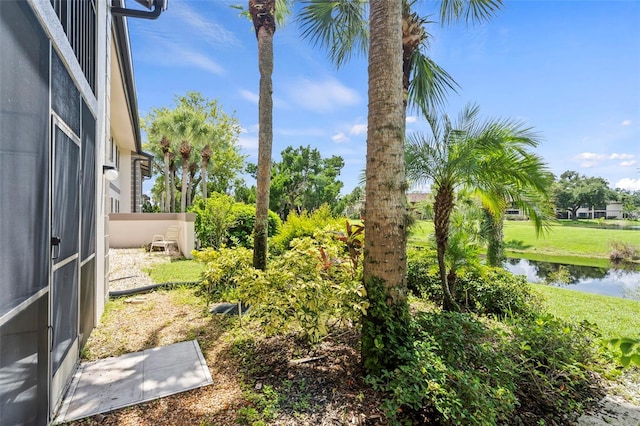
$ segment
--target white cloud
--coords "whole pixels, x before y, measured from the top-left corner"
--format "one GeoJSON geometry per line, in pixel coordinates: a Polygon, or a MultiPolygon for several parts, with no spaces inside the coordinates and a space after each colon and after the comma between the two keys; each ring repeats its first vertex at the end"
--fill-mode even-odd
{"type": "Polygon", "coordinates": [[[241,97],[257,105],[259,100],[259,95],[255,93],[248,90],[240,90],[240,93],[241,97]]]}
{"type": "Polygon", "coordinates": [[[406,119],[406,123],[415,123],[417,120],[417,116],[407,116],[406,119]]]}
{"type": "Polygon", "coordinates": [[[345,86],[335,79],[330,79],[323,81],[314,81],[301,78],[288,87],[289,95],[295,103],[304,108],[315,112],[324,113],[331,112],[342,107],[354,105],[361,101],[357,92],[345,86]]]}
{"type": "Polygon", "coordinates": [[[250,151],[256,151],[258,147],[258,137],[256,136],[240,136],[238,140],[238,143],[241,147],[250,151]]]}
{"type": "Polygon", "coordinates": [[[206,41],[210,44],[222,46],[238,46],[240,44],[233,32],[228,30],[223,26],[212,20],[206,19],[201,10],[197,11],[193,10],[186,1],[177,1],[173,0],[171,6],[171,14],[183,22],[181,28],[197,36],[197,39],[206,41]]]}
{"type": "Polygon", "coordinates": [[[623,161],[618,164],[622,167],[629,167],[633,166],[638,163],[637,162],[636,160],[631,160],[627,161],[623,161]]]}
{"type": "Polygon", "coordinates": [[[597,166],[598,162],[596,161],[584,161],[581,163],[581,167],[586,168],[591,168],[597,166]]]}
{"type": "Polygon", "coordinates": [[[192,65],[198,68],[200,68],[213,74],[221,74],[225,71],[221,66],[214,61],[198,51],[186,49],[179,49],[178,56],[173,58],[175,63],[180,63],[183,65],[192,65]]]}
{"type": "Polygon", "coordinates": [[[331,138],[334,142],[338,143],[342,143],[347,141],[350,139],[342,132],[340,132],[336,134],[331,138]]]}
{"type": "Polygon", "coordinates": [[[632,121],[630,120],[625,120],[620,124],[623,126],[628,126],[632,124],[632,121]]]}
{"type": "Polygon", "coordinates": [[[357,124],[355,125],[354,125],[350,128],[349,132],[351,135],[355,135],[366,134],[367,130],[367,124],[357,124]]]}
{"type": "Polygon", "coordinates": [[[629,160],[634,158],[634,155],[632,154],[628,154],[624,153],[622,154],[612,153],[609,158],[613,160],[619,159],[622,160],[629,160]]]}
{"type": "Polygon", "coordinates": [[[602,160],[607,158],[606,155],[602,154],[598,154],[589,152],[585,152],[577,155],[576,158],[582,160],[590,160],[588,161],[602,160]]]}
{"type": "Polygon", "coordinates": [[[619,188],[632,191],[640,191],[640,178],[638,179],[624,178],[620,180],[615,184],[615,188],[619,188]]]}

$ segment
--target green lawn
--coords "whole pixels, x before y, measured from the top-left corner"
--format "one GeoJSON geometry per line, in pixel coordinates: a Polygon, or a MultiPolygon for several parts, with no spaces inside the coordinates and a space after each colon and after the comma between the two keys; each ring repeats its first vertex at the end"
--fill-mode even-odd
{"type": "Polygon", "coordinates": [[[605,229],[589,227],[579,227],[570,222],[562,222],[553,226],[543,235],[537,238],[533,227],[530,222],[522,221],[506,221],[504,231],[504,240],[507,250],[515,252],[525,252],[542,254],[550,256],[569,256],[593,258],[607,258],[611,250],[610,243],[615,240],[631,244],[640,247],[640,231],[632,230],[605,229]]]}
{"type": "Polygon", "coordinates": [[[169,263],[158,264],[148,271],[154,283],[158,283],[191,282],[200,281],[200,276],[204,269],[204,265],[194,260],[177,260],[169,263]]]}
{"type": "Polygon", "coordinates": [[[535,291],[543,295],[545,299],[545,306],[551,314],[567,320],[578,321],[586,320],[596,324],[601,331],[603,340],[622,336],[640,338],[640,302],[632,300],[593,294],[543,285],[532,284],[535,291]]]}
{"type": "MultiPolygon", "coordinates": [[[[610,243],[615,240],[631,244],[640,248],[640,231],[630,230],[595,228],[593,223],[587,223],[583,226],[577,226],[583,222],[562,221],[552,227],[538,238],[531,223],[527,221],[506,221],[504,229],[504,242],[508,254],[529,258],[533,260],[550,260],[549,257],[554,257],[554,261],[572,264],[583,264],[589,266],[604,266],[611,250],[610,243]],[[586,260],[587,259],[601,259],[602,265],[586,260]]],[[[415,246],[428,246],[430,236],[433,232],[433,223],[429,221],[421,221],[415,224],[409,237],[409,244],[415,246]]]]}

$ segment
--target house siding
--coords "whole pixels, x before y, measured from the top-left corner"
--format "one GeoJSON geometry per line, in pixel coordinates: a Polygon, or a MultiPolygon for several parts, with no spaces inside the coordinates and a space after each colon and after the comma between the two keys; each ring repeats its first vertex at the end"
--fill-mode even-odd
{"type": "Polygon", "coordinates": [[[79,353],[103,310],[106,290],[104,273],[107,262],[108,240],[105,236],[107,214],[101,201],[104,190],[102,171],[104,146],[109,128],[109,49],[111,37],[111,20],[108,1],[67,2],[40,0],[2,0],[0,4],[0,51],[4,52],[0,66],[0,141],[0,232],[4,240],[0,248],[0,368],[0,425],[45,425],[51,422],[63,393],[79,360],[79,353]],[[52,252],[49,239],[60,232],[64,243],[52,252]],[[60,170],[67,167],[67,156],[77,168],[76,173],[60,174],[60,170]],[[79,14],[63,12],[62,3],[78,8],[79,14]],[[58,203],[69,213],[59,217],[58,203]],[[72,21],[84,15],[89,20],[72,21]],[[67,18],[62,26],[60,15],[67,18]]]}

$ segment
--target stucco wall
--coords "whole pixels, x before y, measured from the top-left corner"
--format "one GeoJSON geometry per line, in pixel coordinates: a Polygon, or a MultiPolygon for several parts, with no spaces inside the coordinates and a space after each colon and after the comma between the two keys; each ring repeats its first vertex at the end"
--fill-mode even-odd
{"type": "Polygon", "coordinates": [[[111,248],[127,248],[142,247],[148,244],[152,241],[154,235],[164,235],[168,227],[172,225],[176,225],[180,227],[178,242],[178,247],[182,255],[186,258],[192,258],[191,252],[195,247],[195,231],[194,226],[196,215],[193,213],[111,213],[109,216],[109,240],[111,248]]]}

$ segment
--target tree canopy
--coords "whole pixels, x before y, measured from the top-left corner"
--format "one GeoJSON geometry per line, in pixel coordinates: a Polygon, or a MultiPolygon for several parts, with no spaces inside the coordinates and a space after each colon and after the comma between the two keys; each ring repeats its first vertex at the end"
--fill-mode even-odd
{"type": "Polygon", "coordinates": [[[163,212],[176,211],[175,194],[179,189],[181,202],[180,209],[184,212],[191,204],[198,190],[198,184],[202,184],[200,193],[205,199],[210,185],[214,191],[226,193],[230,192],[238,175],[243,170],[245,157],[241,152],[237,143],[240,127],[237,119],[232,115],[227,114],[216,99],[207,99],[197,92],[189,92],[175,98],[175,106],[171,108],[165,107],[153,108],[149,114],[142,119],[143,128],[147,134],[147,141],[143,148],[154,154],[156,158],[154,171],[160,175],[152,191],[154,201],[162,206],[163,212]]]}
{"type": "Polygon", "coordinates": [[[565,171],[555,183],[553,186],[553,198],[556,208],[571,211],[572,219],[577,220],[577,210],[581,207],[604,207],[609,200],[618,198],[609,188],[608,183],[605,179],[598,177],[589,177],[580,174],[574,171],[565,171]]]}
{"type": "Polygon", "coordinates": [[[299,214],[304,210],[311,211],[315,210],[325,203],[333,207],[337,204],[343,183],[337,179],[345,162],[340,156],[322,157],[318,149],[309,146],[294,148],[290,146],[281,152],[282,160],[272,164],[272,178],[270,194],[270,209],[277,212],[283,220],[290,211],[294,211],[299,214]]]}

